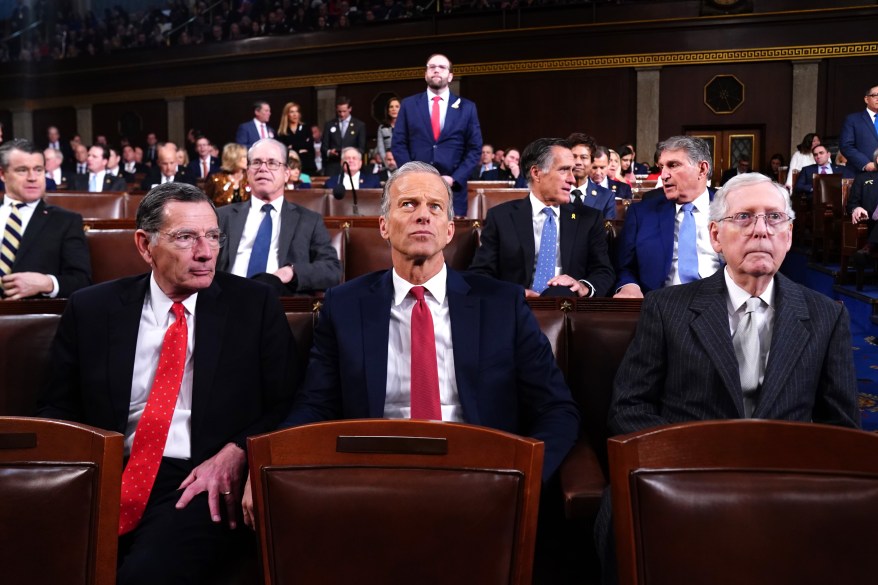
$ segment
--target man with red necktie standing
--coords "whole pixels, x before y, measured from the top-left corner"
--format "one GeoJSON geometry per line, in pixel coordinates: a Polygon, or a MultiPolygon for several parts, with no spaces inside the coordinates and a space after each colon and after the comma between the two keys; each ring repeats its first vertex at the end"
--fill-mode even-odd
{"type": "Polygon", "coordinates": [[[261,139],[275,137],[275,130],[269,126],[271,111],[270,105],[265,100],[254,101],[253,108],[254,116],[253,120],[243,123],[238,128],[236,134],[235,142],[244,146],[248,149],[257,141],[261,139]]]}

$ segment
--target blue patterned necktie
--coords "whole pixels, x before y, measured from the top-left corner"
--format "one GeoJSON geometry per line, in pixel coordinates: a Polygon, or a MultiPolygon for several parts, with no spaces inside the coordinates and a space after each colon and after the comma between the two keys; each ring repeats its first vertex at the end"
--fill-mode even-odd
{"type": "Polygon", "coordinates": [[[548,281],[555,276],[557,230],[554,213],[550,207],[546,207],[541,211],[547,216],[542,231],[539,252],[533,284],[533,290],[538,293],[542,293],[548,286],[548,281]]]}
{"type": "Polygon", "coordinates": [[[686,283],[694,281],[700,278],[698,270],[698,260],[696,240],[696,227],[693,212],[693,203],[683,203],[682,210],[684,214],[680,227],[678,237],[678,271],[681,282],[686,283]]]}
{"type": "Polygon", "coordinates": [[[271,213],[273,210],[273,205],[265,203],[261,210],[264,214],[263,219],[258,229],[251,253],[248,265],[247,274],[248,278],[256,274],[262,273],[266,271],[268,256],[271,242],[272,228],[272,220],[271,213]]]}

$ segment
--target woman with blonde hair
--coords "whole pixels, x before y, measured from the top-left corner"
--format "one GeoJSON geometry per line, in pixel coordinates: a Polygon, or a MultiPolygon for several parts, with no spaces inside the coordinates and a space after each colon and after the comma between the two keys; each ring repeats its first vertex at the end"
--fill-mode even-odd
{"type": "Polygon", "coordinates": [[[300,107],[296,102],[288,102],[283,109],[276,138],[286,146],[289,152],[295,152],[300,160],[303,172],[310,174],[316,173],[316,166],[314,160],[314,147],[312,134],[309,125],[303,122],[300,107]]]}
{"type": "Polygon", "coordinates": [[[250,200],[250,187],[248,183],[246,174],[247,164],[247,151],[245,147],[236,143],[229,143],[223,148],[221,160],[221,170],[209,176],[205,184],[205,192],[214,202],[216,206],[250,200]]]}

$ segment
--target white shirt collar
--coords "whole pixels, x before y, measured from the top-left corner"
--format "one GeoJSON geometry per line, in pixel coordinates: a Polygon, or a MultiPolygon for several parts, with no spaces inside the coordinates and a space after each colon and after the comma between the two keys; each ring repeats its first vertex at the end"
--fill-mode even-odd
{"type": "MultiPolygon", "coordinates": [[[[704,192],[692,201],[693,206],[701,213],[703,213],[708,218],[709,214],[710,199],[709,190],[705,188],[704,192]]],[[[676,203],[676,212],[679,213],[683,205],[684,204],[676,203]]]]}
{"type": "Polygon", "coordinates": [[[542,216],[544,208],[549,207],[552,211],[556,219],[559,217],[559,206],[556,205],[552,206],[548,206],[533,194],[533,192],[529,192],[529,199],[532,209],[532,215],[534,218],[542,216]]]}
{"type": "Polygon", "coordinates": [[[448,103],[450,96],[450,89],[447,87],[441,91],[437,93],[432,91],[431,89],[427,89],[427,96],[428,102],[432,102],[432,98],[437,95],[442,98],[441,102],[448,103]]]}
{"type": "MultiPolygon", "coordinates": [[[[155,279],[154,273],[150,274],[150,296],[149,305],[155,316],[156,323],[162,324],[167,323],[168,315],[172,308],[173,302],[161,289],[155,279]]],[[[195,292],[181,302],[189,315],[194,315],[198,293],[195,292]]]]}
{"type": "MultiPolygon", "coordinates": [[[[746,302],[752,295],[747,291],[738,286],[734,281],[729,272],[729,268],[727,267],[723,270],[728,296],[733,312],[737,312],[746,302]]],[[[774,308],[774,279],[772,279],[762,294],[758,297],[769,306],[774,308]]]]}
{"type": "Polygon", "coordinates": [[[267,202],[259,198],[255,197],[251,197],[251,208],[261,212],[263,206],[267,203],[271,205],[279,216],[284,199],[284,196],[277,196],[274,200],[267,202]]]}
{"type": "MultiPolygon", "coordinates": [[[[440,304],[444,303],[447,289],[447,269],[444,262],[439,272],[423,284],[423,285],[440,304]]],[[[400,276],[394,268],[392,271],[392,278],[394,289],[394,304],[399,306],[409,293],[412,287],[415,286],[400,276]]]]}

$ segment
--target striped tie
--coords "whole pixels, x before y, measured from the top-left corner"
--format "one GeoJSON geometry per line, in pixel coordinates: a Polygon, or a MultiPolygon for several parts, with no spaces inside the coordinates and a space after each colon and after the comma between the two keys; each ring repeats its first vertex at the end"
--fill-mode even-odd
{"type": "Polygon", "coordinates": [[[11,273],[17,251],[20,243],[22,231],[22,220],[19,209],[27,204],[25,203],[14,203],[10,202],[10,212],[5,227],[2,244],[0,247],[0,275],[4,276],[11,273]]]}

